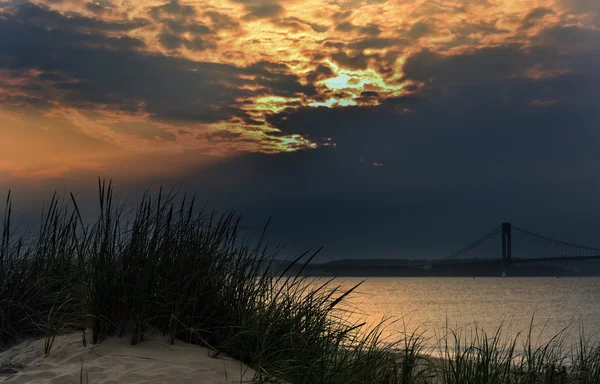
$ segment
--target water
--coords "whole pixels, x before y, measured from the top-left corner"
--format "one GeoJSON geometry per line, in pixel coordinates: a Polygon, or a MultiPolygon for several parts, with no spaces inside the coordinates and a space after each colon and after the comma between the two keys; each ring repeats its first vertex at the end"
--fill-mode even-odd
{"type": "MultiPolygon", "coordinates": [[[[420,331],[432,342],[439,340],[439,336],[446,334],[446,325],[455,330],[461,329],[465,335],[475,325],[491,334],[502,324],[505,336],[515,337],[519,331],[528,332],[533,317],[533,342],[538,345],[546,342],[565,328],[570,328],[564,333],[567,343],[578,341],[582,326],[586,336],[596,340],[600,339],[600,277],[588,278],[394,278],[368,278],[351,299],[352,303],[357,305],[360,313],[353,315],[356,319],[361,318],[372,326],[388,314],[400,320],[389,326],[388,333],[420,331]]],[[[351,286],[365,279],[359,278],[339,278],[344,286],[351,286]]]]}

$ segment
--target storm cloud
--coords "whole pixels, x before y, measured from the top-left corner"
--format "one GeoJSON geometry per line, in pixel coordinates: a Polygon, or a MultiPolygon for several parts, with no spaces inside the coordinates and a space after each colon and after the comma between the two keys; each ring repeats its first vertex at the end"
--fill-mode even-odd
{"type": "Polygon", "coordinates": [[[359,1],[346,4],[308,0],[304,3],[270,0],[203,1],[192,3],[172,1],[149,5],[77,3],[68,1],[8,2],[0,5],[0,182],[30,186],[28,197],[68,184],[76,190],[88,188],[98,174],[114,178],[124,192],[135,195],[151,184],[180,185],[216,209],[236,208],[250,225],[258,227],[272,216],[271,239],[288,244],[291,252],[325,244],[324,257],[438,257],[451,252],[505,221],[575,243],[597,245],[600,211],[598,175],[600,60],[599,6],[594,0],[546,1],[542,9],[525,1],[508,8],[502,1],[359,1]]]}

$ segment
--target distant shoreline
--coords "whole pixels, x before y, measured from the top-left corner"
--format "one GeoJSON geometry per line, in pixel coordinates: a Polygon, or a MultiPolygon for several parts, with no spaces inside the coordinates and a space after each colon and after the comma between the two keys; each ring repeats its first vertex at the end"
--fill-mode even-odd
{"type": "Polygon", "coordinates": [[[515,261],[507,270],[500,260],[484,260],[462,261],[450,263],[444,263],[437,261],[428,261],[398,260],[391,259],[389,260],[376,260],[373,264],[368,260],[340,260],[319,264],[315,263],[304,266],[294,266],[289,269],[288,274],[297,274],[303,267],[302,274],[318,277],[329,277],[333,276],[346,277],[464,277],[468,278],[475,277],[502,277],[504,272],[507,277],[600,277],[600,261],[596,260],[578,261],[555,261],[551,260],[532,263],[515,261]]]}

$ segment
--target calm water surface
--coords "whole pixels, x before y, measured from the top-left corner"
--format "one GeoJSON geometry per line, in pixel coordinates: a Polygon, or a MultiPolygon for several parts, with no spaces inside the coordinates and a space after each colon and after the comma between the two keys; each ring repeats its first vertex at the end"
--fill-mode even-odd
{"type": "MultiPolygon", "coordinates": [[[[600,278],[412,278],[368,278],[351,300],[361,313],[353,316],[363,318],[370,324],[376,324],[382,317],[389,315],[401,320],[390,326],[390,331],[413,331],[419,329],[432,341],[439,340],[439,336],[445,334],[446,324],[452,329],[460,329],[468,333],[475,324],[489,333],[503,325],[505,335],[512,337],[520,331],[528,331],[533,316],[534,322],[533,335],[538,343],[547,341],[566,327],[570,327],[567,332],[568,340],[573,341],[578,337],[581,327],[590,338],[600,339],[600,278]]],[[[339,278],[339,282],[348,287],[366,278],[339,278]]]]}

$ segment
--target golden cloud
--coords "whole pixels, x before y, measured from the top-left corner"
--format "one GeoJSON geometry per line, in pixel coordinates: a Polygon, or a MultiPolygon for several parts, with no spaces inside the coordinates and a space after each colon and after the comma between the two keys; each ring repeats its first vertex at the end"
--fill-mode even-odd
{"type": "MultiPolygon", "coordinates": [[[[87,80],[35,68],[17,72],[0,67],[0,100],[5,106],[1,116],[14,131],[26,132],[35,126],[66,124],[73,141],[103,142],[110,153],[179,153],[198,149],[220,156],[240,151],[275,153],[316,147],[317,143],[299,135],[277,135],[278,129],[268,123],[268,116],[301,107],[343,108],[350,106],[374,106],[389,98],[397,98],[418,90],[419,84],[404,77],[403,64],[409,56],[424,49],[443,55],[451,55],[508,44],[531,46],[542,30],[555,26],[596,26],[597,14],[583,11],[576,12],[563,0],[497,0],[493,1],[431,0],[371,1],[275,0],[112,1],[92,2],[73,0],[56,1],[34,0],[45,13],[29,11],[28,21],[48,30],[63,29],[76,33],[97,34],[111,40],[86,40],[86,49],[126,50],[153,57],[170,58],[174,67],[187,62],[184,70],[202,77],[202,69],[192,70],[193,63],[221,65],[212,69],[209,80],[218,92],[236,91],[231,100],[216,93],[214,105],[210,98],[194,101],[193,86],[189,105],[161,109],[124,92],[128,108],[112,105],[110,91],[91,98],[73,103],[74,85],[87,80]],[[23,106],[42,105],[44,110],[33,117],[23,106]],[[218,77],[221,71],[238,72],[218,77]],[[205,118],[215,111],[215,121],[205,118]]],[[[16,154],[0,159],[0,170],[33,175],[53,175],[68,171],[55,156],[50,169],[35,171],[40,156],[52,156],[42,151],[28,159],[16,154]]],[[[533,80],[569,73],[569,68],[547,68],[536,66],[519,75],[533,80]]],[[[102,165],[101,150],[87,145],[86,153],[98,154],[80,161],[81,167],[102,165]]],[[[13,16],[24,11],[8,2],[0,2],[0,15],[13,16]]],[[[24,148],[35,148],[25,133],[17,135],[24,148]]],[[[72,151],[75,145],[54,149],[63,152],[72,151]]],[[[146,90],[161,95],[162,88],[146,90]]],[[[202,89],[204,83],[198,81],[197,88],[202,89]]]]}

